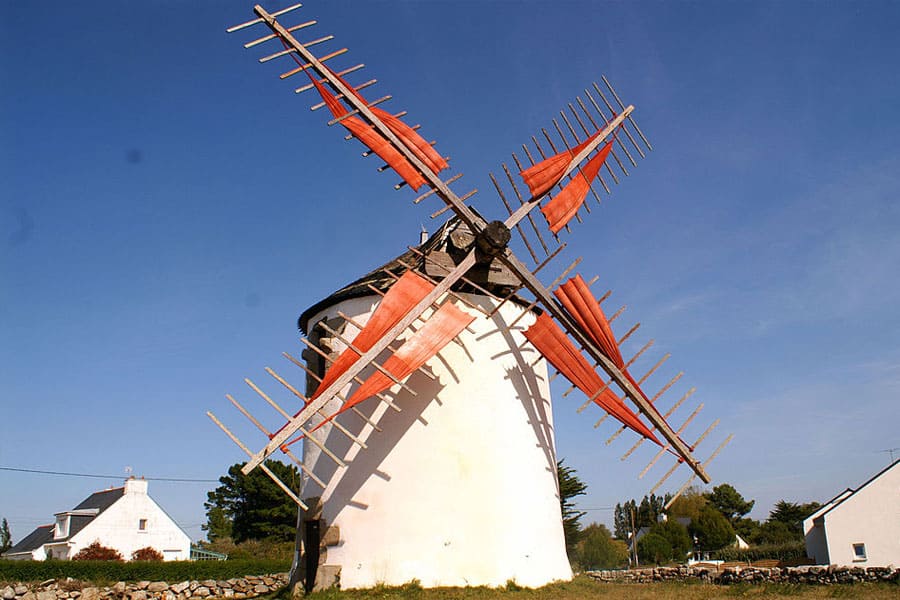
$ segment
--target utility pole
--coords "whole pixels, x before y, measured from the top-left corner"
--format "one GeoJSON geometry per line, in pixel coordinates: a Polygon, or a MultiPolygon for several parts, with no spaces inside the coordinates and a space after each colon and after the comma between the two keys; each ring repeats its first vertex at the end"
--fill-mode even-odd
{"type": "Polygon", "coordinates": [[[637,544],[635,527],[634,512],[633,507],[630,511],[631,523],[632,540],[632,544],[633,558],[635,567],[639,567],[639,562],[637,548],[637,544]]]}

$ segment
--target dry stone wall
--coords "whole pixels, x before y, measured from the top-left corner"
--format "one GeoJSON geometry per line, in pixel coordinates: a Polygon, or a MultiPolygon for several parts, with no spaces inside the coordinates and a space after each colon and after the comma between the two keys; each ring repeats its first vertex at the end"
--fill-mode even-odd
{"type": "Polygon", "coordinates": [[[702,581],[723,585],[739,583],[776,583],[821,584],[876,582],[900,583],[900,569],[893,566],[879,567],[851,567],[831,565],[823,566],[775,567],[770,568],[754,567],[728,567],[720,571],[699,567],[661,567],[655,568],[609,571],[592,571],[585,574],[599,581],[623,583],[624,582],[643,583],[659,581],[682,580],[702,581]]]}
{"type": "Polygon", "coordinates": [[[288,573],[222,580],[185,581],[176,583],[142,581],[138,582],[119,582],[109,587],[100,587],[92,586],[88,583],[71,580],[50,580],[37,584],[13,584],[0,588],[0,600],[202,600],[216,598],[226,598],[234,600],[243,600],[270,593],[288,584],[288,573]]]}

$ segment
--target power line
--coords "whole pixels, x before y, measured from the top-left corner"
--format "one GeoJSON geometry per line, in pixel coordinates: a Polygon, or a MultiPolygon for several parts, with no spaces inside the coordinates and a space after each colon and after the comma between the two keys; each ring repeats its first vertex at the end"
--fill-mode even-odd
{"type": "MultiPolygon", "coordinates": [[[[26,473],[89,478],[112,479],[124,479],[123,475],[108,475],[66,472],[32,469],[5,467],[0,467],[0,471],[21,472],[26,473]]],[[[219,480],[164,477],[144,477],[143,479],[151,481],[179,482],[184,483],[219,483],[219,480]]]]}

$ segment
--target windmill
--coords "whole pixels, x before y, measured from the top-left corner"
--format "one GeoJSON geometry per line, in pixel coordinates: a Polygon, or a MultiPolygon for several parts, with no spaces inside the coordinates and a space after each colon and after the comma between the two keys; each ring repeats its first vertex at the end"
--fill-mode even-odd
{"type": "Polygon", "coordinates": [[[697,478],[708,483],[707,465],[731,439],[729,435],[703,462],[694,453],[719,423],[715,421],[693,440],[683,439],[701,404],[675,428],[667,422],[695,391],[691,388],[663,412],[659,399],[682,378],[681,372],[654,393],[645,392],[648,378],[668,359],[668,353],[646,371],[636,363],[653,344],[652,340],[630,357],[622,355],[623,344],[639,329],[639,323],[617,334],[622,309],[607,317],[603,304],[611,293],[597,295],[577,271],[578,258],[547,286],[541,279],[566,246],[559,238],[590,212],[588,194],[598,201],[652,148],[633,117],[634,106],[624,104],[605,76],[578,97],[490,178],[506,216],[490,222],[468,203],[476,192],[457,193],[463,174],[443,175],[449,162],[398,113],[381,108],[390,95],[369,102],[363,94],[376,80],[353,84],[364,65],[342,66],[347,48],[319,52],[334,36],[308,38],[314,19],[284,26],[278,19],[299,9],[299,4],[271,13],[256,5],[254,19],[228,29],[229,33],[260,25],[269,32],[244,44],[248,48],[267,43],[276,50],[258,60],[293,60],[281,77],[302,79],[295,93],[313,95],[312,110],[328,111],[328,125],[343,129],[347,140],[364,146],[363,156],[376,159],[379,171],[400,176],[395,189],[416,191],[413,203],[432,202],[439,206],[430,216],[452,215],[432,236],[305,311],[300,319],[303,353],[284,353],[293,373],[265,367],[267,386],[245,378],[252,395],[271,407],[276,424],[254,413],[229,393],[226,397],[262,434],[267,442],[255,452],[213,414],[208,415],[248,456],[243,472],[261,469],[302,509],[306,588],[338,582],[344,588],[403,583],[416,578],[424,585],[501,585],[511,579],[529,587],[572,577],[564,547],[556,474],[555,442],[549,385],[559,375],[584,397],[578,412],[597,406],[603,415],[593,426],[614,424],[607,445],[626,433],[637,436],[621,458],[632,456],[645,441],[657,449],[641,478],[659,463],[672,463],[651,491],[656,491],[683,464],[691,473],[678,494],[697,478]],[[266,467],[265,459],[285,455],[304,473],[302,490],[293,489],[266,467]],[[306,379],[305,392],[298,390],[297,377],[306,379]]]}

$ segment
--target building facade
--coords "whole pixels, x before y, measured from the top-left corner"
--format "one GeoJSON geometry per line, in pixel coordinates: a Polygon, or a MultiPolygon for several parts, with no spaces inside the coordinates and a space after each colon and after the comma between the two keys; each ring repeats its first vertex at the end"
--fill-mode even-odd
{"type": "Polygon", "coordinates": [[[829,564],[853,566],[885,566],[891,564],[900,564],[900,461],[899,459],[855,490],[847,489],[828,502],[803,522],[807,553],[818,564],[829,564]]]}
{"type": "Polygon", "coordinates": [[[95,542],[118,551],[127,561],[135,550],[150,547],[161,553],[165,560],[188,560],[190,556],[190,538],[148,494],[148,481],[141,479],[129,478],[122,487],[95,492],[74,508],[56,514],[54,523],[38,527],[4,554],[4,558],[23,560],[43,560],[47,558],[69,560],[84,548],[95,542]]]}

